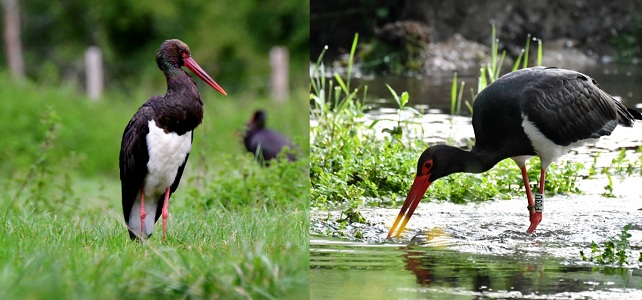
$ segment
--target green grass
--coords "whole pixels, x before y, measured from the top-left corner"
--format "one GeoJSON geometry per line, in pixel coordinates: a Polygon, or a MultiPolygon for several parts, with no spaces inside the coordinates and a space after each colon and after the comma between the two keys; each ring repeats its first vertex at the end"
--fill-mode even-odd
{"type": "Polygon", "coordinates": [[[307,155],[309,130],[308,109],[304,91],[294,91],[289,104],[274,104],[268,99],[247,98],[243,95],[219,96],[201,86],[205,107],[203,125],[196,129],[190,159],[180,186],[171,199],[167,242],[160,242],[160,221],[153,236],[143,244],[130,241],[122,217],[118,171],[118,153],[123,129],[137,108],[150,96],[165,91],[136,91],[129,95],[111,94],[98,103],[92,103],[69,88],[57,88],[13,81],[5,75],[0,75],[0,110],[3,114],[0,124],[11,130],[2,132],[3,147],[0,151],[0,169],[5,176],[0,178],[2,214],[0,218],[0,299],[140,299],[261,298],[274,299],[307,297],[309,260],[308,239],[309,184],[307,155]],[[266,108],[268,126],[289,136],[301,147],[301,160],[295,163],[277,163],[268,168],[260,167],[242,145],[240,131],[255,108],[266,108]]]}
{"type": "Polygon", "coordinates": [[[307,244],[307,217],[305,212],[289,213],[248,209],[202,213],[178,210],[170,219],[167,244],[161,244],[158,234],[143,245],[129,241],[120,216],[107,210],[97,209],[93,215],[89,210],[82,215],[45,214],[29,211],[4,216],[0,233],[2,249],[0,275],[1,299],[34,299],[141,298],[147,296],[158,298],[213,297],[240,298],[246,294],[261,298],[278,297],[305,287],[307,280],[305,273],[308,266],[307,244]]]}

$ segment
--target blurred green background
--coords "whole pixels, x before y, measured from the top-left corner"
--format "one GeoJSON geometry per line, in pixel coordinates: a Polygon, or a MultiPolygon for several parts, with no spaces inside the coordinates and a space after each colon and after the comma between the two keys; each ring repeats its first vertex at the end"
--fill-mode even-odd
{"type": "MultiPolygon", "coordinates": [[[[189,45],[195,58],[210,75],[218,81],[226,83],[225,88],[230,93],[244,92],[265,93],[270,72],[267,54],[272,46],[281,45],[289,49],[293,74],[306,75],[301,77],[293,76],[293,84],[307,84],[307,62],[309,54],[309,1],[291,0],[280,1],[274,0],[261,1],[253,0],[181,0],[177,1],[165,0],[150,1],[120,0],[113,1],[97,0],[37,1],[20,1],[25,66],[28,76],[36,81],[57,84],[64,82],[82,85],[82,60],[85,49],[92,44],[103,50],[107,75],[106,82],[109,89],[120,89],[125,92],[142,87],[161,89],[165,81],[157,80],[158,70],[154,62],[155,53],[162,41],[173,38],[181,39],[189,45]]],[[[4,51],[0,54],[1,67],[5,66],[6,55],[4,51]]]]}

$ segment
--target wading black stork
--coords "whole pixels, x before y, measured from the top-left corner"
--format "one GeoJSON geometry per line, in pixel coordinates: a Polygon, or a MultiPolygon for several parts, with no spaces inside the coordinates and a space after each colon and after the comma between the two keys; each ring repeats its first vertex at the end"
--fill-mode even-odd
{"type": "MultiPolygon", "coordinates": [[[[287,147],[294,150],[296,146],[285,136],[272,130],[265,128],[266,118],[266,113],[262,110],[256,110],[251,119],[246,123],[247,129],[243,138],[243,141],[247,150],[253,154],[254,154],[258,162],[266,162],[269,160],[276,159],[281,151],[287,147]]],[[[288,152],[286,154],[288,161],[296,161],[296,157],[294,153],[288,152]]]]}
{"type": "Polygon", "coordinates": [[[155,222],[163,215],[162,236],[164,242],[168,212],[169,198],[178,186],[188,158],[193,138],[193,130],[201,123],[203,116],[203,105],[194,80],[180,67],[185,66],[216,90],[225,95],[226,93],[191,57],[190,48],[180,40],[174,39],[165,41],[160,47],[156,56],[158,66],[165,76],[168,85],[166,95],[153,97],[143,104],[134,115],[124,130],[119,159],[122,200],[124,218],[128,225],[128,230],[131,238],[147,238],[152,234],[155,222]]]}
{"type": "Polygon", "coordinates": [[[487,171],[504,158],[512,158],[520,167],[528,201],[528,209],[530,216],[530,226],[526,232],[532,233],[542,219],[543,199],[546,169],[556,159],[572,148],[605,135],[610,135],[617,125],[629,127],[634,124],[634,119],[642,119],[640,113],[625,107],[608,94],[598,88],[596,81],[584,74],[569,70],[541,67],[533,67],[512,72],[498,79],[479,93],[474,101],[472,123],[476,139],[476,143],[470,152],[446,145],[435,145],[425,150],[418,160],[416,177],[398,216],[389,231],[388,238],[393,234],[399,222],[403,219],[396,235],[399,236],[431,183],[438,179],[457,172],[478,173],[487,171]],[[541,160],[541,171],[539,183],[539,192],[534,199],[529,184],[525,162],[533,156],[539,156],[541,160]]]}

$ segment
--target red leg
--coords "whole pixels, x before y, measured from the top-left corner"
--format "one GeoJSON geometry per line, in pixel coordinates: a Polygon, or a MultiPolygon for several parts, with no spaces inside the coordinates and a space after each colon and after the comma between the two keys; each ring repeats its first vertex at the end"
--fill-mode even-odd
{"type": "Polygon", "coordinates": [[[144,237],[144,223],[146,215],[146,213],[144,205],[144,184],[143,187],[141,189],[141,196],[140,215],[140,220],[141,218],[140,225],[140,235],[141,241],[144,237]]]}
{"type": "Polygon", "coordinates": [[[166,230],[167,219],[169,214],[168,211],[169,198],[170,194],[170,190],[171,189],[167,188],[165,194],[164,201],[162,209],[162,241],[165,242],[166,230]]]}
{"type": "Polygon", "coordinates": [[[546,171],[547,170],[543,169],[541,171],[540,177],[539,192],[540,194],[544,194],[545,180],[546,171]]]}
{"type": "Polygon", "coordinates": [[[528,202],[528,207],[530,218],[530,226],[526,232],[531,233],[536,229],[537,225],[541,222],[542,216],[541,212],[534,212],[534,202],[532,193],[530,187],[527,171],[525,166],[521,166],[521,170],[524,184],[528,202]]]}
{"type": "MultiPolygon", "coordinates": [[[[535,230],[537,226],[542,220],[542,214],[541,210],[539,211],[535,211],[535,206],[531,206],[530,213],[531,226],[529,227],[528,232],[531,233],[535,230]]],[[[540,199],[543,201],[544,192],[545,184],[545,180],[546,170],[542,168],[540,175],[539,189],[538,191],[540,195],[537,196],[542,198],[540,199]]],[[[540,207],[544,206],[543,205],[543,202],[539,202],[542,203],[540,207]]]]}

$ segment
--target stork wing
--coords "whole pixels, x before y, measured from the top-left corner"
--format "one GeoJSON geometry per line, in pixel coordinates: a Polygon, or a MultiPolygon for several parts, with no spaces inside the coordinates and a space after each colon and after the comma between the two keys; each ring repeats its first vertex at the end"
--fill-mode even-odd
{"type": "Polygon", "coordinates": [[[126,222],[128,222],[131,209],[143,184],[147,171],[147,164],[149,157],[146,140],[146,136],[149,132],[148,122],[153,118],[153,110],[144,104],[134,115],[126,127],[124,131],[122,139],[119,159],[120,175],[122,194],[123,213],[126,222]]]}

